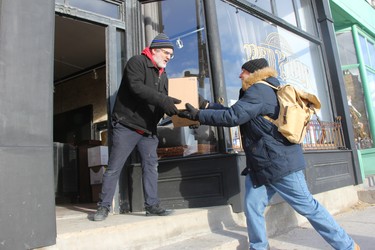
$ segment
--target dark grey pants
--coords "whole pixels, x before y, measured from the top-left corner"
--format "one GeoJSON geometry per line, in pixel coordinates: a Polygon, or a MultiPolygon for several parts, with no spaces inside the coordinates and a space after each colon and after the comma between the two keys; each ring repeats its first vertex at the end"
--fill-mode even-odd
{"type": "Polygon", "coordinates": [[[111,206],[117,183],[123,167],[128,157],[136,146],[141,157],[142,173],[143,184],[145,199],[145,206],[151,206],[159,203],[157,186],[158,176],[158,161],[157,150],[159,139],[155,136],[144,136],[118,123],[114,123],[113,126],[112,145],[109,157],[108,167],[104,174],[103,178],[102,191],[100,195],[101,201],[97,204],[100,206],[110,207],[111,206]]]}

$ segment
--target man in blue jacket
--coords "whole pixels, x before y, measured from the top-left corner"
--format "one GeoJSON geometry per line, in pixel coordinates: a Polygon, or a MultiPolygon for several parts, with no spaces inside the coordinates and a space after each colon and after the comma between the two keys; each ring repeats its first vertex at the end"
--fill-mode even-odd
{"type": "Polygon", "coordinates": [[[200,122],[200,124],[207,125],[231,127],[240,125],[242,141],[246,156],[246,167],[242,173],[245,177],[246,192],[245,197],[245,216],[246,214],[250,249],[259,250],[269,249],[264,214],[265,209],[273,195],[277,192],[280,196],[300,214],[306,217],[315,229],[335,250],[346,250],[359,249],[352,239],[336,222],[326,209],[314,199],[307,187],[303,171],[306,166],[301,145],[291,143],[279,133],[276,126],[262,116],[266,115],[276,120],[279,113],[279,107],[275,91],[270,87],[264,84],[255,84],[262,80],[267,82],[274,86],[279,86],[276,70],[270,67],[264,58],[249,61],[243,64],[240,76],[242,83],[242,88],[240,92],[240,98],[232,107],[219,110],[213,109],[198,110],[186,103],[187,110],[179,113],[179,116],[200,122]]]}
{"type": "Polygon", "coordinates": [[[94,215],[93,220],[98,221],[104,220],[107,216],[115,193],[116,185],[123,167],[128,157],[136,146],[141,157],[141,161],[146,215],[152,215],[165,216],[172,212],[159,206],[159,201],[157,193],[158,169],[158,160],[157,149],[158,145],[157,130],[157,124],[165,113],[170,116],[178,114],[178,110],[175,105],[181,101],[168,96],[168,80],[165,68],[169,60],[173,58],[173,45],[169,39],[165,34],[161,33],[154,38],[149,47],[147,47],[142,51],[141,55],[137,55],[130,58],[126,65],[120,87],[118,91],[112,116],[112,145],[108,165],[103,177],[102,189],[97,211],[94,215]]]}

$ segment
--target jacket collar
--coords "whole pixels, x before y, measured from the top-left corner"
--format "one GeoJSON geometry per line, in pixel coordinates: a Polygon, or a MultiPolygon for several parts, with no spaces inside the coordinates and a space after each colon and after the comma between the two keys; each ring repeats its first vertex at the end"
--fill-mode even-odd
{"type": "Polygon", "coordinates": [[[245,91],[251,86],[255,83],[259,81],[264,80],[270,77],[277,77],[277,71],[274,69],[270,67],[267,67],[260,70],[255,71],[255,72],[250,74],[250,76],[243,81],[242,82],[242,89],[245,91]]]}
{"type": "Polygon", "coordinates": [[[156,67],[159,71],[159,76],[164,72],[164,68],[159,68],[153,58],[151,51],[149,47],[146,47],[142,52],[142,54],[146,56],[152,63],[154,67],[156,67]]]}

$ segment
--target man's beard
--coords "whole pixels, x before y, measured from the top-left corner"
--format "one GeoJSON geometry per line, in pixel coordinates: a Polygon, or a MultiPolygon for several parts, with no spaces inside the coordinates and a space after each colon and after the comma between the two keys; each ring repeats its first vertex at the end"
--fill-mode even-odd
{"type": "Polygon", "coordinates": [[[154,60],[156,64],[159,68],[165,68],[166,66],[166,64],[163,59],[159,57],[155,57],[154,60]]]}

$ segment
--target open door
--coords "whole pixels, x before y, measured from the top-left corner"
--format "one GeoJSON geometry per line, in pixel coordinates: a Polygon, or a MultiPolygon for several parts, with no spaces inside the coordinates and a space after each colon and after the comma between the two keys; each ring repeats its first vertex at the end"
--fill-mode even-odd
{"type": "Polygon", "coordinates": [[[72,17],[55,14],[55,42],[54,65],[54,93],[53,97],[54,109],[54,124],[53,129],[55,189],[56,204],[93,203],[98,201],[99,184],[90,183],[90,174],[98,174],[98,169],[87,167],[87,148],[92,146],[107,145],[106,136],[108,115],[107,114],[106,78],[107,73],[106,62],[106,26],[91,22],[79,20],[72,17]]]}

